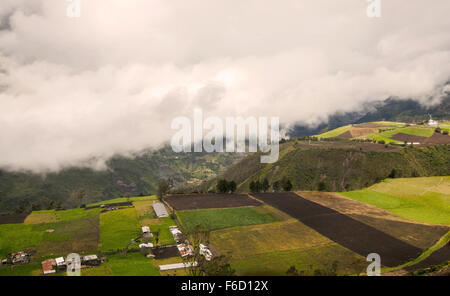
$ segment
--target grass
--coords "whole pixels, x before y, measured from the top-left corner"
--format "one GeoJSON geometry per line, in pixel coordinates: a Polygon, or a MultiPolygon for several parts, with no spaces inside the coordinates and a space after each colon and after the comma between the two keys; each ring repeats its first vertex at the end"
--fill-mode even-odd
{"type": "Polygon", "coordinates": [[[450,240],[450,231],[449,231],[434,245],[431,247],[427,249],[418,257],[402,265],[396,267],[384,268],[383,267],[382,272],[389,272],[407,267],[413,265],[414,265],[424,260],[434,252],[445,246],[450,240]]]}
{"type": "Polygon", "coordinates": [[[333,262],[337,261],[337,274],[339,275],[360,273],[367,265],[363,257],[337,244],[333,243],[328,245],[311,248],[285,251],[277,251],[258,255],[239,260],[231,261],[232,268],[236,269],[236,274],[243,276],[254,275],[252,276],[286,275],[286,271],[293,265],[299,271],[304,271],[304,275],[313,275],[315,270],[321,270],[323,274],[330,269],[333,262]]]}
{"type": "Polygon", "coordinates": [[[107,200],[86,205],[87,207],[96,206],[104,204],[119,203],[126,202],[130,201],[131,202],[149,200],[156,200],[158,196],[154,195],[150,195],[152,196],[144,196],[132,197],[126,198],[128,197],[122,197],[109,200],[107,200]]]}
{"type": "Polygon", "coordinates": [[[245,207],[241,208],[219,209],[197,210],[178,211],[177,214],[183,225],[187,233],[192,233],[198,224],[201,230],[211,230],[237,226],[260,224],[274,222],[279,220],[276,216],[270,213],[266,213],[264,214],[259,212],[252,207],[245,207]]]}
{"type": "Polygon", "coordinates": [[[348,125],[346,126],[340,127],[327,132],[321,134],[316,137],[320,138],[331,138],[336,137],[350,130],[351,126],[352,125],[348,125]]]}
{"type": "MultiPolygon", "coordinates": [[[[145,224],[150,227],[152,233],[156,232],[155,231],[159,230],[159,238],[158,245],[167,245],[174,244],[175,242],[172,235],[169,230],[169,226],[176,225],[176,222],[170,217],[163,217],[165,218],[152,219],[153,223],[145,224]]],[[[153,237],[151,242],[155,243],[155,237],[153,237]]]]}
{"type": "Polygon", "coordinates": [[[114,251],[119,249],[123,249],[129,244],[130,240],[135,238],[139,235],[141,231],[136,211],[134,208],[129,208],[125,209],[119,210],[104,213],[100,215],[100,251],[114,251]]]}
{"type": "Polygon", "coordinates": [[[284,251],[296,249],[303,249],[328,244],[332,242],[328,239],[295,219],[267,224],[234,227],[212,231],[210,235],[210,242],[220,253],[230,256],[233,260],[246,258],[251,256],[278,251],[284,251]]]}
{"type": "Polygon", "coordinates": [[[414,220],[421,222],[436,224],[450,225],[450,175],[443,177],[412,178],[394,179],[389,179],[362,190],[339,193],[350,198],[376,206],[399,216],[414,220]]]}
{"type": "Polygon", "coordinates": [[[82,208],[76,208],[72,209],[60,211],[52,210],[34,211],[29,215],[27,217],[24,222],[26,224],[31,224],[50,223],[54,222],[67,221],[79,219],[86,218],[98,215],[100,213],[100,209],[96,209],[86,210],[82,208]]]}
{"type": "Polygon", "coordinates": [[[383,140],[387,143],[393,142],[396,143],[401,143],[401,141],[391,140],[393,139],[390,138],[399,133],[401,133],[415,136],[426,137],[430,137],[432,136],[434,132],[434,128],[424,127],[405,127],[401,128],[397,128],[376,134],[368,135],[371,139],[379,141],[383,140]]]}
{"type": "Polygon", "coordinates": [[[0,276],[25,276],[42,275],[42,271],[41,264],[29,264],[27,265],[21,265],[10,267],[0,267],[0,276]]]}
{"type": "Polygon", "coordinates": [[[98,247],[99,226],[98,225],[98,216],[92,216],[92,217],[52,223],[30,224],[8,224],[0,225],[0,256],[4,256],[10,253],[20,251],[24,249],[31,249],[37,252],[33,257],[38,259],[52,255],[66,256],[69,253],[74,252],[81,253],[91,251],[95,251],[98,247]],[[46,232],[47,228],[55,231],[51,233],[46,232]]]}
{"type": "Polygon", "coordinates": [[[154,264],[154,259],[147,258],[142,254],[138,252],[133,252],[126,255],[116,254],[107,256],[108,260],[100,265],[102,266],[86,269],[81,271],[82,276],[152,276],[159,276],[160,274],[158,268],[154,264]]]}
{"type": "Polygon", "coordinates": [[[133,202],[133,204],[136,210],[139,217],[155,217],[154,212],[152,205],[153,204],[153,200],[146,200],[144,201],[137,201],[133,202]]]}

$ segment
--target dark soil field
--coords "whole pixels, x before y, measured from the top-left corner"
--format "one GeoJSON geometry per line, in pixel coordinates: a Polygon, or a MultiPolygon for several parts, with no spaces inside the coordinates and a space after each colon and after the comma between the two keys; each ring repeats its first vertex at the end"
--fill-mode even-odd
{"type": "Polygon", "coordinates": [[[153,247],[152,252],[155,256],[155,259],[163,259],[180,256],[179,250],[178,250],[177,246],[170,246],[166,247],[160,247],[154,248],[153,247]]]}
{"type": "Polygon", "coordinates": [[[24,223],[25,220],[29,213],[22,213],[20,214],[16,214],[0,216],[0,224],[19,224],[24,223]]]}
{"type": "Polygon", "coordinates": [[[405,270],[410,271],[424,269],[450,261],[450,242],[445,245],[445,246],[434,252],[428,257],[419,263],[405,268],[405,270]]]}
{"type": "Polygon", "coordinates": [[[397,146],[388,145],[386,148],[385,145],[366,142],[360,143],[352,141],[348,141],[344,140],[340,141],[331,141],[297,141],[294,145],[295,148],[318,149],[353,149],[374,152],[397,152],[401,150],[401,147],[395,147],[397,146]]]}
{"type": "Polygon", "coordinates": [[[391,139],[398,141],[414,142],[425,143],[428,138],[419,136],[405,134],[403,133],[398,133],[391,137],[391,139]]]}
{"type": "MultiPolygon", "coordinates": [[[[105,204],[105,208],[119,207],[122,206],[133,206],[133,203],[131,202],[121,202],[119,203],[113,203],[105,204]]],[[[85,207],[85,210],[88,210],[96,208],[100,208],[101,205],[97,205],[95,206],[85,207]]]]}
{"type": "Polygon", "coordinates": [[[372,227],[329,208],[323,206],[301,197],[293,193],[267,193],[253,195],[263,201],[285,212],[325,236],[345,247],[365,257],[371,253],[378,253],[381,257],[381,264],[384,266],[396,266],[406,262],[417,257],[422,253],[421,249],[408,244],[372,227]]]}
{"type": "Polygon", "coordinates": [[[432,137],[427,138],[424,144],[428,146],[444,144],[450,144],[450,135],[445,135],[438,133],[434,133],[432,137]]]}
{"type": "Polygon", "coordinates": [[[255,200],[250,198],[245,194],[188,194],[186,195],[172,195],[164,197],[164,201],[166,201],[172,207],[176,210],[188,210],[201,209],[224,208],[228,208],[248,206],[257,206],[262,204],[255,200]]]}

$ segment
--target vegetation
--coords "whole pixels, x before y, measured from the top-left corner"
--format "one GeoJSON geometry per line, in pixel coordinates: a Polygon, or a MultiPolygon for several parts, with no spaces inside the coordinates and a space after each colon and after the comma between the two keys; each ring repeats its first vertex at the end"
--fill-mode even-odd
{"type": "Polygon", "coordinates": [[[140,226],[135,208],[129,208],[115,211],[107,212],[100,215],[100,250],[105,251],[111,251],[122,250],[129,244],[131,239],[135,239],[140,233],[140,226]]]}
{"type": "Polygon", "coordinates": [[[388,179],[378,184],[372,186],[366,189],[348,192],[342,192],[341,194],[347,197],[376,206],[391,212],[399,216],[422,222],[439,224],[450,225],[450,176],[443,177],[419,178],[388,179]]]}
{"type": "Polygon", "coordinates": [[[236,182],[232,180],[233,181],[228,181],[225,179],[219,179],[216,186],[216,192],[221,193],[234,193],[236,190],[236,182]]]}
{"type": "Polygon", "coordinates": [[[185,230],[189,233],[192,233],[198,225],[201,230],[211,230],[236,226],[258,224],[273,222],[279,220],[276,216],[269,213],[261,213],[251,207],[245,207],[241,208],[216,209],[200,210],[189,210],[176,212],[183,225],[185,230]]]}

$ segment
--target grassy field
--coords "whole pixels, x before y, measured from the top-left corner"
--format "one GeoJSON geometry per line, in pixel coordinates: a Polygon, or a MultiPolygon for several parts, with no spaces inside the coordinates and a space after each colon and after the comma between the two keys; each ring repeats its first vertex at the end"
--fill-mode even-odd
{"type": "Polygon", "coordinates": [[[350,130],[351,126],[352,125],[348,125],[346,126],[340,127],[327,132],[323,133],[319,135],[318,134],[318,138],[331,138],[336,137],[350,130]]]}
{"type": "Polygon", "coordinates": [[[118,249],[124,249],[132,239],[136,238],[141,232],[140,226],[137,214],[135,208],[128,208],[126,209],[118,210],[104,213],[100,215],[100,249],[103,251],[114,251],[118,249]]]}
{"type": "Polygon", "coordinates": [[[277,251],[249,257],[244,259],[233,261],[230,263],[235,270],[237,275],[252,275],[256,276],[275,275],[286,275],[286,271],[293,265],[301,274],[308,275],[313,275],[319,273],[325,275],[332,272],[332,266],[333,262],[337,262],[337,268],[336,273],[340,275],[351,274],[355,274],[361,272],[367,265],[364,258],[337,244],[333,243],[327,245],[304,249],[284,251],[277,251]]]}
{"type": "Polygon", "coordinates": [[[72,209],[60,211],[52,210],[34,211],[29,215],[27,217],[24,222],[26,224],[35,224],[56,222],[63,221],[68,221],[78,219],[86,218],[94,216],[99,215],[101,209],[96,209],[86,210],[82,208],[76,208],[72,209]]]}
{"type": "Polygon", "coordinates": [[[210,242],[220,253],[228,256],[234,260],[276,251],[283,251],[295,249],[302,249],[331,243],[330,240],[295,219],[267,224],[234,227],[212,231],[210,237],[210,242]]]}
{"type": "Polygon", "coordinates": [[[22,265],[11,267],[0,267],[0,276],[27,276],[42,275],[42,271],[41,264],[30,264],[28,265],[22,265]]]}
{"type": "Polygon", "coordinates": [[[426,127],[404,127],[402,128],[398,128],[376,134],[370,135],[369,137],[374,140],[380,141],[383,140],[387,143],[394,142],[400,143],[400,141],[392,140],[391,137],[399,133],[401,133],[415,136],[426,137],[430,137],[432,136],[434,132],[434,128],[426,127]]]}
{"type": "Polygon", "coordinates": [[[25,249],[31,249],[36,251],[34,257],[39,259],[47,256],[51,254],[56,255],[66,255],[71,252],[83,253],[96,250],[98,246],[99,227],[98,216],[92,216],[87,218],[77,219],[52,223],[30,224],[8,224],[0,225],[0,256],[2,257],[12,252],[16,252],[25,249]],[[46,232],[47,228],[55,231],[51,233],[46,232]]]}
{"type": "Polygon", "coordinates": [[[129,253],[125,256],[120,254],[112,255],[108,255],[108,260],[98,267],[86,269],[81,271],[82,276],[152,276],[158,276],[160,275],[159,271],[157,267],[154,263],[155,259],[149,259],[144,256],[138,252],[129,253]]]}
{"type": "Polygon", "coordinates": [[[100,205],[105,204],[117,203],[128,202],[132,202],[148,200],[156,200],[158,196],[154,195],[150,195],[152,196],[144,196],[132,197],[126,198],[128,197],[123,197],[107,200],[90,204],[86,205],[88,207],[100,205]]]}
{"type": "Polygon", "coordinates": [[[393,179],[389,179],[362,190],[339,193],[345,196],[353,199],[373,205],[391,212],[399,216],[414,220],[421,222],[437,224],[450,225],[450,175],[443,177],[413,178],[393,179]]]}
{"type": "Polygon", "coordinates": [[[200,210],[190,210],[177,212],[177,215],[182,222],[185,229],[188,233],[194,231],[197,225],[199,225],[201,230],[211,230],[236,226],[250,225],[268,223],[276,221],[280,219],[275,215],[270,213],[271,212],[263,213],[259,212],[252,207],[245,207],[241,208],[216,209],[200,210]]]}

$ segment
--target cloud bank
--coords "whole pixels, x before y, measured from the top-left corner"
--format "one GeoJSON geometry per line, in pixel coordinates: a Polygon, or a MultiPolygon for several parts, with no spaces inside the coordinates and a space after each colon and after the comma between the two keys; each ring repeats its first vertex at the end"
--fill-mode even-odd
{"type": "Polygon", "coordinates": [[[68,2],[61,0],[2,0],[0,4],[0,167],[12,170],[30,170],[35,172],[56,171],[66,166],[78,165],[104,168],[104,161],[115,154],[128,155],[147,147],[155,147],[168,140],[175,133],[170,128],[171,120],[178,116],[191,115],[194,107],[201,107],[206,115],[231,116],[279,116],[282,124],[304,123],[318,124],[337,111],[358,111],[365,103],[390,97],[412,98],[426,105],[440,101],[443,85],[450,77],[450,20],[447,15],[450,5],[449,0],[410,0],[382,1],[382,17],[374,19],[366,17],[367,2],[363,0],[295,0],[271,1],[241,0],[217,1],[195,0],[81,0],[81,18],[69,18],[66,14],[68,2]]]}

